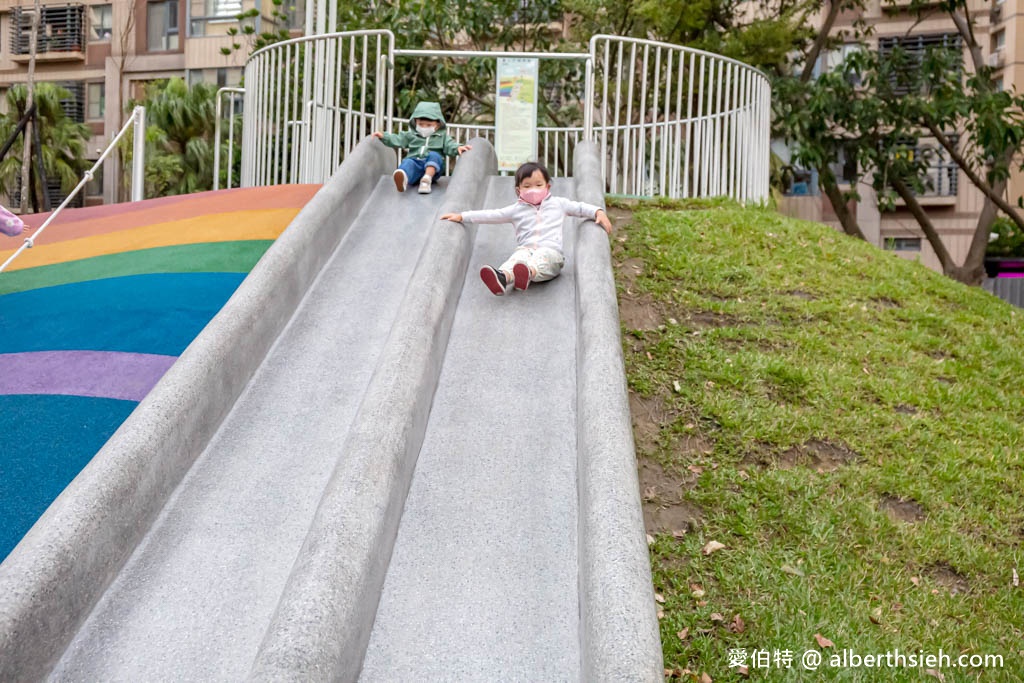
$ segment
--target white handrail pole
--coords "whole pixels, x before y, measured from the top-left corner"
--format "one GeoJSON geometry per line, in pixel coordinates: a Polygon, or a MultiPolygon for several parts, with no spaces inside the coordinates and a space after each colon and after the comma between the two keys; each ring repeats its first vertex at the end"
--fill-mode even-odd
{"type": "Polygon", "coordinates": [[[132,175],[132,202],[141,201],[144,197],[145,140],[145,107],[137,106],[133,112],[134,129],[132,175]]]}

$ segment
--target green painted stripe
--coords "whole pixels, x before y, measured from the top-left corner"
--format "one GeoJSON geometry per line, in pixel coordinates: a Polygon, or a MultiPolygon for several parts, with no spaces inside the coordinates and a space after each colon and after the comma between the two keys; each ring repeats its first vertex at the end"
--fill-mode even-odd
{"type": "Polygon", "coordinates": [[[0,273],[0,295],[39,288],[120,276],[156,273],[214,272],[248,273],[270,245],[273,240],[246,240],[239,241],[178,245],[99,256],[56,264],[0,273]]]}

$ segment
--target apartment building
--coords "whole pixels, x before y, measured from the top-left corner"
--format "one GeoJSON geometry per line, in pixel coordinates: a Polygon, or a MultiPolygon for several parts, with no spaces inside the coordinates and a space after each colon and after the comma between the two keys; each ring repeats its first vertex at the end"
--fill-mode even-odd
{"type": "MultiPolygon", "coordinates": [[[[229,28],[238,26],[237,14],[250,9],[259,9],[259,15],[249,20],[258,32],[276,29],[270,0],[86,0],[74,4],[41,2],[37,34],[35,81],[58,83],[71,92],[71,98],[63,103],[67,115],[90,126],[93,136],[88,147],[91,158],[96,160],[126,119],[124,110],[130,99],[140,97],[146,82],[180,76],[190,83],[207,82],[226,87],[239,84],[248,47],[242,39],[242,48],[226,56],[220,51],[237,40],[228,35],[229,28]]],[[[0,102],[11,85],[27,81],[32,19],[35,3],[31,0],[0,0],[0,102]]],[[[120,173],[110,160],[87,188],[83,201],[87,205],[116,201],[120,173]]],[[[303,9],[292,4],[287,8],[289,28],[303,25],[303,9]]],[[[60,198],[59,188],[51,188],[51,200],[60,198]]]]}
{"type": "MultiPolygon", "coordinates": [[[[937,151],[930,172],[931,188],[918,198],[935,225],[952,257],[959,263],[964,259],[985,198],[932,139],[921,137],[919,145],[937,151]]],[[[965,71],[973,70],[972,61],[953,23],[939,7],[921,18],[910,12],[910,0],[870,0],[860,16],[875,29],[870,41],[872,48],[884,52],[897,45],[908,51],[922,51],[939,45],[963,49],[965,71]]],[[[1016,37],[1024,26],[1024,0],[968,0],[977,38],[989,65],[995,67],[995,86],[1001,89],[1024,88],[1024,46],[1016,37]]],[[[863,182],[857,189],[862,199],[854,206],[860,226],[870,240],[880,247],[894,251],[902,257],[919,260],[933,269],[941,270],[938,260],[913,217],[900,200],[893,211],[879,211],[873,190],[863,182]]],[[[827,198],[819,195],[815,173],[809,171],[797,179],[792,191],[783,200],[780,208],[789,215],[839,226],[839,222],[827,198]]],[[[1024,178],[1016,173],[1008,192],[1012,204],[1024,191],[1024,178]]],[[[827,68],[841,61],[846,51],[842,49],[824,57],[818,68],[827,68]]],[[[853,12],[837,20],[837,28],[848,27],[859,17],[853,12]]],[[[838,178],[853,178],[852,170],[838,163],[834,170],[838,178]]]]}

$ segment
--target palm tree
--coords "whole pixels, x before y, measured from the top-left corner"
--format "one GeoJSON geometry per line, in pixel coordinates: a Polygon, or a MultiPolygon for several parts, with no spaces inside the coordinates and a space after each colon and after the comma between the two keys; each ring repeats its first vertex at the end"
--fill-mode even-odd
{"type": "MultiPolygon", "coordinates": [[[[33,97],[37,109],[36,124],[39,128],[44,170],[48,181],[59,179],[62,193],[69,194],[78,183],[89,164],[86,158],[88,143],[91,134],[87,125],[75,122],[67,116],[61,105],[61,101],[72,98],[71,92],[52,83],[37,83],[33,97]]],[[[6,95],[8,112],[0,116],[0,140],[6,140],[14,130],[25,112],[27,90],[23,84],[11,86],[6,95]]],[[[10,196],[20,186],[22,166],[22,145],[14,145],[0,164],[0,193],[10,196]]],[[[33,175],[37,190],[45,191],[40,185],[33,168],[33,175]]]]}
{"type": "MultiPolygon", "coordinates": [[[[129,105],[143,104],[146,108],[146,161],[145,165],[146,197],[151,197],[184,194],[212,189],[213,158],[216,106],[216,86],[200,82],[190,87],[179,77],[149,84],[143,101],[129,105]]],[[[122,147],[129,164],[131,156],[130,140],[122,147]]]]}

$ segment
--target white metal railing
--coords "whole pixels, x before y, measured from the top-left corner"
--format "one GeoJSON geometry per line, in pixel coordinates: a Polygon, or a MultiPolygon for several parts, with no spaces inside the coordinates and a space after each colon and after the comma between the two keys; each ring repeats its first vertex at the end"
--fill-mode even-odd
{"type": "Polygon", "coordinates": [[[394,50],[394,35],[388,30],[368,30],[334,34],[310,36],[277,43],[252,53],[246,64],[245,75],[241,184],[245,186],[321,182],[328,177],[360,139],[391,118],[393,72],[387,67],[394,50]]]}
{"type": "MultiPolygon", "coordinates": [[[[586,53],[492,52],[396,49],[392,32],[377,30],[318,35],[277,43],[254,53],[247,62],[242,141],[242,186],[325,181],[357,142],[374,130],[393,130],[394,75],[396,59],[455,59],[516,57],[581,61],[585,71],[581,97],[582,125],[538,129],[538,156],[557,176],[571,173],[573,148],[580,139],[595,139],[601,146],[607,190],[612,193],[645,196],[691,197],[725,195],[741,201],[764,201],[768,195],[771,86],[763,73],[730,58],[665,43],[604,35],[594,36],[586,53]]],[[[476,135],[493,141],[493,124],[449,123],[453,136],[463,142],[476,135]]],[[[233,161],[233,147],[229,144],[229,166],[233,161]]],[[[215,158],[215,174],[219,175],[219,156],[215,158]]]]}
{"type": "Polygon", "coordinates": [[[232,185],[235,136],[236,104],[239,95],[244,95],[244,89],[235,87],[226,87],[218,89],[216,97],[216,112],[214,158],[214,173],[212,189],[218,191],[220,180],[220,143],[221,135],[223,95],[227,94],[229,98],[229,109],[228,156],[228,162],[226,178],[226,188],[230,189],[232,185]]]}
{"type": "Polygon", "coordinates": [[[769,158],[770,87],[766,77],[754,68],[722,56],[655,41],[600,35],[590,41],[594,67],[591,107],[597,122],[593,128],[606,161],[605,176],[610,193],[688,197],[726,195],[744,201],[767,199],[769,158]]]}
{"type": "Polygon", "coordinates": [[[26,238],[23,243],[0,267],[0,272],[4,271],[22,252],[34,246],[36,240],[87,183],[93,180],[95,170],[99,168],[130,128],[134,128],[131,193],[131,201],[141,201],[144,195],[145,119],[145,107],[136,105],[131,116],[119,132],[111,141],[91,168],[84,173],[82,179],[64,200],[47,218],[34,234],[26,238]]]}

